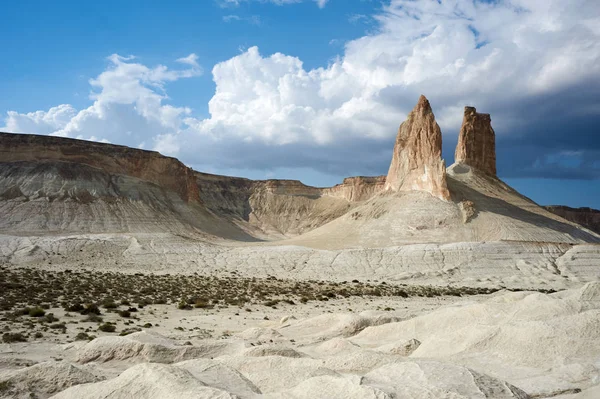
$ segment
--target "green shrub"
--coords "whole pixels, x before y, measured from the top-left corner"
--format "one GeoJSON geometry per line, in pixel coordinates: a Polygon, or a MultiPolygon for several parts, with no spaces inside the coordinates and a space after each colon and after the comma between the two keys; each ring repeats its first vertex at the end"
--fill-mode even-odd
{"type": "Polygon", "coordinates": [[[49,327],[52,329],[60,329],[64,331],[67,328],[64,322],[63,323],[59,323],[51,324],[49,327]]]}
{"type": "Polygon", "coordinates": [[[98,306],[97,305],[92,303],[93,304],[87,304],[84,309],[79,312],[83,315],[93,314],[97,315],[101,315],[101,312],[98,306]]]}
{"type": "Polygon", "coordinates": [[[5,343],[24,342],[28,341],[27,340],[25,336],[22,335],[24,334],[18,333],[4,333],[2,337],[2,341],[5,343]]]}
{"type": "Polygon", "coordinates": [[[76,335],[75,340],[83,341],[87,340],[91,340],[91,338],[88,334],[84,332],[81,332],[76,335]]]}
{"type": "Polygon", "coordinates": [[[64,308],[66,311],[73,312],[80,312],[84,310],[84,306],[80,303],[77,302],[69,305],[64,308]]]}
{"type": "Polygon", "coordinates": [[[115,332],[116,328],[116,326],[111,324],[105,323],[98,327],[99,330],[105,332],[115,332]]]}
{"type": "Polygon", "coordinates": [[[45,315],[41,321],[48,322],[50,323],[58,321],[59,319],[55,317],[53,313],[49,313],[45,315]]]}
{"type": "Polygon", "coordinates": [[[40,307],[33,307],[35,308],[30,308],[28,314],[31,317],[43,317],[45,314],[45,310],[40,307]]]}
{"type": "Polygon", "coordinates": [[[0,382],[0,393],[9,391],[13,386],[12,382],[8,380],[6,380],[0,382]]]}
{"type": "Polygon", "coordinates": [[[112,298],[107,298],[103,300],[102,305],[104,308],[109,309],[114,309],[118,307],[118,306],[112,298]]]}
{"type": "Polygon", "coordinates": [[[95,314],[90,314],[87,318],[82,321],[87,322],[95,322],[99,323],[103,321],[103,318],[95,314]]]}

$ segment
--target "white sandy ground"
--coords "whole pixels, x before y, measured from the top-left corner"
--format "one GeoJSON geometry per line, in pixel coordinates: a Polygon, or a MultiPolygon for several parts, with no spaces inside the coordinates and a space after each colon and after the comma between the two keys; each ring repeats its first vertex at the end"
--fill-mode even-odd
{"type": "Polygon", "coordinates": [[[79,269],[90,269],[128,273],[176,273],[226,276],[233,272],[250,277],[275,276],[279,278],[304,280],[313,279],[332,281],[375,280],[418,285],[452,285],[493,288],[550,289],[561,289],[577,287],[583,283],[600,280],[600,244],[566,244],[535,242],[471,242],[415,244],[383,248],[371,248],[328,250],[288,245],[235,245],[231,242],[211,243],[169,233],[81,234],[62,236],[30,236],[0,235],[0,265],[8,267],[33,267],[52,270],[79,269]]]}
{"type": "MultiPolygon", "coordinates": [[[[0,397],[27,398],[31,392],[39,398],[256,398],[578,398],[597,398],[600,391],[600,283],[589,283],[581,287],[553,294],[501,291],[492,295],[461,298],[347,298],[316,304],[278,305],[277,309],[253,305],[250,312],[238,308],[174,310],[172,305],[150,305],[140,311],[139,322],[160,325],[123,337],[102,333],[96,340],[70,342],[83,323],[67,323],[67,334],[48,335],[35,342],[0,345],[0,397]]],[[[63,321],[70,318],[53,310],[63,321]]]]}

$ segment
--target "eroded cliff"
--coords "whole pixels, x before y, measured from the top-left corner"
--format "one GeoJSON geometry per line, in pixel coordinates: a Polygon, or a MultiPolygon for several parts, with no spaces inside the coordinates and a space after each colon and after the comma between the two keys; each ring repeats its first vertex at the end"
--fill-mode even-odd
{"type": "Polygon", "coordinates": [[[129,148],[124,146],[49,136],[0,133],[0,162],[6,163],[13,162],[31,162],[52,161],[65,162],[90,166],[111,174],[125,175],[138,178],[176,192],[185,202],[199,202],[200,198],[193,171],[175,158],[164,156],[157,152],[129,148]]]}
{"type": "Polygon", "coordinates": [[[400,126],[394,147],[392,160],[386,180],[385,188],[394,191],[424,191],[444,200],[449,200],[450,196],[447,186],[445,164],[441,158],[442,146],[442,136],[440,128],[436,121],[429,102],[425,96],[421,96],[416,106],[409,114],[406,120],[400,126]]]}
{"type": "Polygon", "coordinates": [[[477,113],[476,107],[465,107],[463,120],[455,153],[455,162],[468,165],[492,176],[496,176],[496,161],[495,138],[495,133],[491,125],[491,118],[489,114],[477,113]]]}
{"type": "Polygon", "coordinates": [[[600,234],[600,210],[594,209],[587,207],[577,208],[573,208],[566,206],[555,205],[551,206],[545,206],[544,208],[553,213],[565,219],[583,226],[599,234],[600,234]]]}

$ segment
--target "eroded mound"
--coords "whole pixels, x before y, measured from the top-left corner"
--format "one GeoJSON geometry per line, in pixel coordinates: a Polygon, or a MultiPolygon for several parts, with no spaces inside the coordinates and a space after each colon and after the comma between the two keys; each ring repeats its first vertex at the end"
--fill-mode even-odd
{"type": "Polygon", "coordinates": [[[194,358],[179,362],[181,356],[173,356],[172,349],[184,347],[175,341],[155,334],[140,333],[127,339],[143,346],[125,352],[123,336],[98,338],[81,347],[72,360],[80,358],[92,348],[99,355],[84,366],[66,363],[44,363],[11,373],[9,380],[13,388],[26,387],[47,374],[33,370],[52,370],[53,382],[37,387],[41,396],[61,390],[55,398],[108,397],[171,398],[213,397],[268,398],[346,398],[532,398],[559,397],[581,392],[582,397],[593,397],[599,373],[596,357],[600,351],[600,307],[598,283],[591,283],[579,289],[550,294],[526,292],[500,293],[444,307],[404,320],[381,317],[382,313],[370,311],[360,316],[332,314],[282,322],[269,321],[220,340],[227,351],[208,353],[202,348],[212,345],[210,340],[195,340],[186,353],[194,358]],[[258,342],[257,338],[278,337],[278,343],[258,342]],[[125,370],[117,376],[106,374],[112,367],[125,370]],[[103,372],[108,378],[101,382],[103,372]]]}

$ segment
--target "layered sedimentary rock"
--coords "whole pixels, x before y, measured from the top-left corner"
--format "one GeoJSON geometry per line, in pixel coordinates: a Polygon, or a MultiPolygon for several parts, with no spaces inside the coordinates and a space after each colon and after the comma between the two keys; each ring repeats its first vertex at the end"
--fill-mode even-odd
{"type": "Polygon", "coordinates": [[[237,220],[240,224],[254,230],[255,235],[277,237],[294,236],[318,227],[342,215],[357,204],[370,198],[382,189],[385,182],[385,176],[373,177],[353,177],[344,179],[343,183],[330,188],[321,188],[308,186],[296,180],[259,180],[255,181],[243,178],[220,176],[196,172],[197,182],[203,204],[214,213],[237,220]]]}
{"type": "Polygon", "coordinates": [[[565,219],[583,226],[595,232],[600,234],[600,210],[598,210],[586,207],[578,208],[573,208],[565,206],[545,206],[544,208],[553,213],[565,219]]]}
{"type": "Polygon", "coordinates": [[[193,171],[175,158],[163,156],[157,152],[134,149],[123,146],[49,136],[27,135],[0,133],[0,159],[2,163],[21,162],[31,162],[35,163],[50,162],[65,162],[90,166],[101,170],[106,173],[130,176],[152,183],[175,192],[186,202],[199,202],[200,198],[193,171]]]}
{"type": "Polygon", "coordinates": [[[468,165],[490,175],[495,176],[496,170],[495,133],[491,125],[491,118],[489,114],[477,113],[475,107],[465,107],[463,122],[459,135],[458,143],[455,154],[455,162],[468,165]]]}
{"type": "Polygon", "coordinates": [[[446,181],[446,171],[444,162],[441,158],[442,146],[442,136],[440,128],[436,121],[429,102],[425,97],[421,96],[416,106],[409,114],[407,120],[401,124],[394,147],[392,160],[386,180],[385,188],[395,191],[425,191],[443,200],[449,200],[450,196],[446,181]]]}
{"type": "Polygon", "coordinates": [[[343,183],[333,186],[335,187],[323,189],[323,194],[329,196],[342,198],[351,202],[368,200],[385,188],[386,176],[369,177],[361,176],[354,177],[344,178],[343,183]]]}

